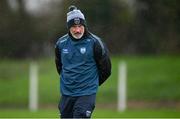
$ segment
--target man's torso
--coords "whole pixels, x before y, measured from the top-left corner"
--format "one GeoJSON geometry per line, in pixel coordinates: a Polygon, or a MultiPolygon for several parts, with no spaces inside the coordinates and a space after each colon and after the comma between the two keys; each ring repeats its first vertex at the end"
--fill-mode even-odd
{"type": "Polygon", "coordinates": [[[98,88],[98,72],[95,60],[94,59],[93,48],[94,40],[89,37],[88,37],[85,39],[78,41],[74,41],[67,35],[67,36],[62,38],[59,43],[58,46],[61,52],[60,51],[62,67],[61,74],[61,82],[60,87],[61,85],[61,91],[62,95],[80,96],[83,95],[90,95],[96,93],[98,88]]]}

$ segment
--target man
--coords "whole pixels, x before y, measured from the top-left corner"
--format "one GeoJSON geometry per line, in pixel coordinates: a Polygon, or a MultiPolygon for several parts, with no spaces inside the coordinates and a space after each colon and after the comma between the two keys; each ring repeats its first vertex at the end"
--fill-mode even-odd
{"type": "Polygon", "coordinates": [[[74,6],[71,6],[67,15],[67,27],[69,32],[58,40],[55,46],[55,61],[57,70],[60,75],[60,81],[61,99],[59,105],[59,109],[61,114],[61,118],[90,118],[95,106],[96,92],[97,94],[98,86],[100,85],[110,76],[111,72],[111,64],[107,48],[103,44],[100,38],[99,38],[88,31],[85,19],[83,13],[74,6]]]}

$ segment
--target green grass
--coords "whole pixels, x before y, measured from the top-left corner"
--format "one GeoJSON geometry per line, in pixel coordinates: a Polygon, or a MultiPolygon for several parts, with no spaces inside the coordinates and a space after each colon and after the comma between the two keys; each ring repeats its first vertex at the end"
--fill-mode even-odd
{"type": "Polygon", "coordinates": [[[180,57],[113,57],[112,64],[112,74],[110,78],[106,83],[106,84],[101,87],[98,95],[98,99],[100,102],[105,101],[111,101],[116,102],[117,96],[117,87],[118,65],[121,61],[125,61],[127,65],[128,74],[127,77],[127,92],[128,100],[134,100],[155,101],[178,101],[180,98],[180,85],[179,87],[180,81],[180,57]]]}
{"type": "MultiPolygon", "coordinates": [[[[179,87],[180,81],[180,57],[112,57],[112,74],[110,78],[106,81],[104,85],[100,86],[97,97],[97,103],[107,103],[105,102],[116,103],[117,101],[117,83],[118,63],[124,60],[127,64],[128,73],[127,88],[128,88],[127,92],[128,100],[149,101],[180,101],[180,85],[179,87]]],[[[28,77],[29,70],[30,60],[22,60],[18,61],[8,60],[0,61],[0,96],[1,94],[0,102],[0,106],[5,107],[10,106],[28,107],[28,82],[29,75],[28,77]]],[[[40,105],[49,104],[57,104],[59,100],[59,77],[56,71],[54,60],[55,59],[51,58],[47,59],[41,59],[36,61],[39,65],[39,99],[40,105]]]]}
{"type": "MultiPolygon", "coordinates": [[[[95,118],[166,118],[173,118],[180,117],[180,112],[175,110],[128,110],[124,112],[117,112],[116,110],[100,109],[102,110],[96,109],[93,113],[92,117],[95,118]]],[[[45,110],[40,110],[36,112],[31,112],[27,110],[20,109],[18,110],[13,109],[9,110],[0,110],[0,118],[58,118],[59,113],[58,110],[51,109],[45,110]]]]}
{"type": "Polygon", "coordinates": [[[29,62],[27,61],[13,61],[9,60],[3,61],[5,60],[1,61],[0,62],[0,96],[1,94],[0,101],[0,105],[9,106],[9,105],[14,106],[14,105],[18,106],[27,105],[28,95],[28,70],[29,62]]]}
{"type": "Polygon", "coordinates": [[[172,100],[176,101],[180,99],[180,86],[179,88],[180,80],[180,59],[178,58],[140,58],[132,60],[128,60],[128,87],[128,98],[130,99],[143,100],[172,100]]]}
{"type": "Polygon", "coordinates": [[[39,118],[58,118],[58,110],[51,110],[53,109],[45,110],[40,110],[36,112],[31,112],[26,109],[9,109],[11,110],[7,109],[3,109],[5,110],[0,110],[0,118],[8,118],[6,117],[11,118],[36,118],[34,117],[39,118]]]}
{"type": "MultiPolygon", "coordinates": [[[[101,118],[106,117],[106,118],[111,117],[115,118],[124,117],[133,118],[131,117],[141,118],[154,117],[158,118],[165,117],[180,117],[180,112],[176,110],[172,105],[171,108],[145,108],[141,109],[137,108],[129,108],[124,112],[116,112],[117,92],[118,64],[122,61],[126,61],[128,72],[127,89],[127,97],[128,101],[151,102],[161,102],[166,107],[164,102],[178,102],[180,99],[180,61],[180,57],[112,57],[112,74],[110,78],[106,81],[104,85],[100,86],[98,91],[96,103],[101,105],[96,107],[93,116],[94,118],[101,117],[101,118]]],[[[57,105],[60,97],[59,90],[59,77],[56,71],[53,57],[49,59],[40,59],[36,61],[39,65],[39,102],[40,110],[37,112],[28,112],[28,94],[29,70],[30,60],[6,60],[0,61],[0,117],[16,117],[18,118],[23,117],[29,118],[33,117],[50,118],[58,118],[58,109],[53,105],[57,105]],[[14,107],[18,107],[17,109],[14,107]]]]}
{"type": "Polygon", "coordinates": [[[124,112],[118,112],[114,110],[96,110],[93,115],[93,117],[98,118],[162,118],[167,117],[165,118],[172,117],[170,118],[180,117],[180,115],[179,111],[173,110],[128,110],[124,112]]]}

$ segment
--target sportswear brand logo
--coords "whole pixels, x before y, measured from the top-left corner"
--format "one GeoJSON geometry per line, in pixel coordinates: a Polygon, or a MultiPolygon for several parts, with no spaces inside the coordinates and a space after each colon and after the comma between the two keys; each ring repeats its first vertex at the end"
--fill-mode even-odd
{"type": "Polygon", "coordinates": [[[69,49],[63,49],[63,53],[69,53],[68,50],[69,49]]]}
{"type": "Polygon", "coordinates": [[[84,47],[83,46],[80,50],[80,51],[83,55],[86,51],[86,48],[84,47]]]}

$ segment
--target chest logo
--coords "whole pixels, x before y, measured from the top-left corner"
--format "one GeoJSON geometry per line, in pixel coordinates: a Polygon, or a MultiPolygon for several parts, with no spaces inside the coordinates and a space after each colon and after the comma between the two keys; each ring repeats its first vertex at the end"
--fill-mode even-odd
{"type": "Polygon", "coordinates": [[[80,51],[83,55],[86,51],[86,48],[85,47],[81,47],[83,48],[80,48],[80,51]]]}

